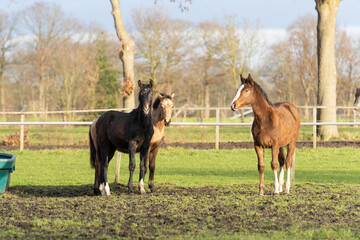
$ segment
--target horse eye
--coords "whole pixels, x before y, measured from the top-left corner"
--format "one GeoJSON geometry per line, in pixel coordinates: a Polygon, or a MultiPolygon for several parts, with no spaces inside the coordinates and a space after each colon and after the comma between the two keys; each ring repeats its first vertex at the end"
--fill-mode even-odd
{"type": "Polygon", "coordinates": [[[250,90],[246,89],[245,92],[248,92],[250,90]]]}

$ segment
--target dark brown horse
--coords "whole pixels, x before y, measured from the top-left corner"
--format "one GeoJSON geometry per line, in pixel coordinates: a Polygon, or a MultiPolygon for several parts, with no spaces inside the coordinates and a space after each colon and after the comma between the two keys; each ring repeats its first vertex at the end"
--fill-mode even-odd
{"type": "Polygon", "coordinates": [[[146,171],[146,161],[150,145],[150,141],[154,133],[153,127],[152,116],[153,82],[151,79],[149,84],[142,84],[139,79],[138,84],[140,88],[139,97],[139,106],[130,113],[125,113],[114,111],[110,111],[105,113],[90,126],[89,136],[90,144],[90,160],[92,165],[95,169],[95,175],[94,194],[110,196],[110,190],[107,179],[107,173],[108,165],[116,150],[129,154],[129,169],[130,173],[128,185],[129,193],[133,192],[133,173],[135,169],[135,153],[140,151],[140,166],[139,187],[141,193],[145,193],[144,184],[144,179],[146,171]]]}
{"type": "MultiPolygon", "coordinates": [[[[146,162],[147,167],[149,163],[149,168],[150,172],[149,177],[149,187],[151,191],[154,191],[154,180],[155,164],[159,146],[162,144],[165,138],[165,126],[169,126],[171,121],[172,112],[173,106],[173,99],[175,94],[168,95],[164,93],[159,93],[155,100],[154,99],[152,114],[152,118],[154,133],[151,139],[150,144],[149,151],[147,155],[146,162]]],[[[96,137],[96,127],[97,119],[91,126],[91,131],[90,135],[92,140],[95,144],[97,142],[96,137]]],[[[98,146],[94,145],[95,149],[98,146]]]]}
{"type": "Polygon", "coordinates": [[[272,160],[271,165],[274,175],[274,194],[277,195],[282,191],[284,183],[284,161],[286,164],[287,172],[287,176],[285,192],[288,194],[290,189],[290,175],[293,159],[295,152],[295,147],[298,136],[300,125],[300,114],[296,107],[290,103],[280,103],[272,104],[269,100],[266,94],[257,83],[253,80],[249,73],[247,80],[240,75],[241,83],[233,100],[230,107],[234,111],[242,107],[251,104],[255,116],[252,128],[252,133],[254,140],[254,145],[258,160],[258,168],[260,175],[259,194],[264,196],[264,173],[265,167],[263,159],[264,157],[264,148],[272,148],[272,160]],[[280,164],[279,182],[277,176],[278,166],[278,160],[280,164]],[[287,145],[287,154],[286,159],[283,148],[287,145]]]}
{"type": "Polygon", "coordinates": [[[356,107],[360,107],[360,88],[357,88],[356,90],[354,103],[353,106],[356,107]]]}

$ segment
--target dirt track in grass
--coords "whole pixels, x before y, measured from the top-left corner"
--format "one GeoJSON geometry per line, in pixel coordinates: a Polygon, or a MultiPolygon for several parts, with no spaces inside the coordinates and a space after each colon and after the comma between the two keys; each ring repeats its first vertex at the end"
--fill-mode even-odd
{"type": "MultiPolygon", "coordinates": [[[[161,147],[179,147],[187,149],[215,149],[215,143],[200,143],[202,142],[183,143],[179,142],[167,143],[166,142],[161,145],[161,147]]],[[[317,142],[317,147],[333,148],[348,147],[360,148],[360,141],[324,141],[322,142],[317,142]]],[[[73,149],[87,149],[90,147],[87,145],[45,145],[37,146],[33,145],[31,146],[26,146],[25,149],[35,150],[54,149],[60,149],[64,148],[73,149]]],[[[254,147],[252,142],[219,142],[219,149],[251,149],[254,147]]],[[[297,142],[296,148],[304,148],[302,147],[312,148],[313,146],[312,142],[297,142]]],[[[0,151],[10,151],[19,149],[19,146],[0,146],[0,151]]]]}
{"type": "Polygon", "coordinates": [[[272,185],[266,185],[265,196],[259,197],[257,193],[258,189],[256,184],[245,184],[229,186],[182,187],[171,185],[160,185],[155,193],[149,193],[143,196],[136,193],[131,195],[127,194],[127,187],[119,184],[110,184],[112,195],[109,197],[93,196],[91,185],[71,186],[14,186],[7,193],[0,195],[0,238],[69,238],[92,239],[119,238],[142,239],[195,237],[202,236],[222,237],[237,234],[251,235],[256,234],[266,234],[279,231],[304,231],[323,228],[334,229],[344,228],[351,232],[353,236],[360,237],[360,186],[344,185],[326,185],[300,184],[291,189],[291,195],[272,196],[272,185]]]}

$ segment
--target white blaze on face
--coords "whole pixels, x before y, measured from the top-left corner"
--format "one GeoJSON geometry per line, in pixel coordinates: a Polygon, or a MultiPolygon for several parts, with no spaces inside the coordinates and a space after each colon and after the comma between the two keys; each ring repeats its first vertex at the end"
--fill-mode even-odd
{"type": "Polygon", "coordinates": [[[242,90],[243,90],[244,86],[245,85],[241,84],[238,89],[236,94],[232,102],[231,103],[230,108],[232,106],[234,102],[238,99],[240,95],[242,90]]]}

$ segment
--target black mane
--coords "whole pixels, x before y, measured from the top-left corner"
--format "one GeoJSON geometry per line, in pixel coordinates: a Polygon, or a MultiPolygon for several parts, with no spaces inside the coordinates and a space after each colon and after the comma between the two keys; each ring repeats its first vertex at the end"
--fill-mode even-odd
{"type": "Polygon", "coordinates": [[[171,100],[171,96],[164,93],[161,93],[159,97],[157,97],[153,104],[153,109],[157,109],[161,101],[167,98],[171,100]]]}
{"type": "Polygon", "coordinates": [[[259,84],[257,84],[254,80],[254,84],[261,94],[263,96],[270,106],[274,107],[273,103],[270,101],[267,95],[263,89],[261,88],[259,84]]]}

